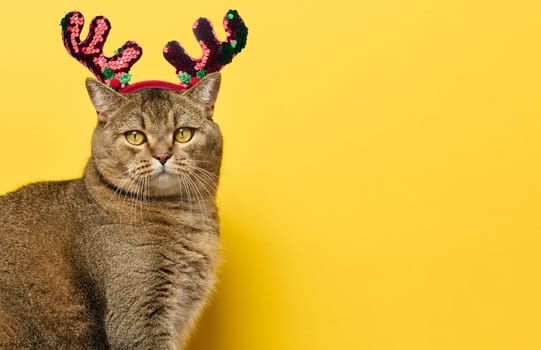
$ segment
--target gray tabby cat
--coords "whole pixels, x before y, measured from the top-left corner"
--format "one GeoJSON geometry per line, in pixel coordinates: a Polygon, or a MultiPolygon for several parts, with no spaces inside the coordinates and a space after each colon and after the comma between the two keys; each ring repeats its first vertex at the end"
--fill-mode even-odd
{"type": "Polygon", "coordinates": [[[0,349],[178,349],[182,347],[214,283],[219,247],[218,221],[215,197],[222,152],[222,138],[218,126],[211,120],[220,82],[220,73],[213,73],[189,90],[180,92],[161,89],[146,89],[130,94],[119,94],[95,80],[88,80],[86,85],[99,119],[92,141],[92,155],[81,180],[36,183],[0,197],[0,349]]]}

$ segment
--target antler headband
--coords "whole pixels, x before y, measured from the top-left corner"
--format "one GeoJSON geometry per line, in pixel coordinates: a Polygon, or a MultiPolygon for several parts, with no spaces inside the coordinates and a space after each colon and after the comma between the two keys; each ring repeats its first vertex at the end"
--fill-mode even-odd
{"type": "Polygon", "coordinates": [[[223,23],[226,34],[226,40],[222,42],[217,39],[210,21],[205,18],[200,18],[193,24],[193,32],[202,49],[202,56],[198,58],[192,58],[177,41],[169,41],[162,52],[168,62],[173,65],[180,80],[178,84],[156,80],[142,81],[129,85],[131,78],[129,71],[142,55],[142,48],[136,43],[128,40],[123,46],[116,50],[112,57],[106,57],[103,52],[103,47],[111,28],[109,20],[103,16],[99,16],[92,19],[87,37],[83,42],[80,38],[81,30],[84,24],[84,17],[80,12],[76,11],[69,12],[61,21],[63,41],[68,53],[88,68],[98,79],[113,89],[123,93],[133,92],[146,88],[159,88],[173,90],[186,90],[192,86],[209,73],[216,72],[231,61],[246,45],[248,30],[243,21],[236,10],[229,10],[224,18],[223,23]]]}

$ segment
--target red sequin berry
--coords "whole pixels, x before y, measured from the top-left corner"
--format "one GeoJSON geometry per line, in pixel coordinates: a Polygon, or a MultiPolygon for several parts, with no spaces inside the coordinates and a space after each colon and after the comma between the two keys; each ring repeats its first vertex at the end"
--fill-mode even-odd
{"type": "Polygon", "coordinates": [[[110,87],[116,90],[120,88],[121,86],[121,84],[118,78],[113,78],[109,83],[110,87]]]}

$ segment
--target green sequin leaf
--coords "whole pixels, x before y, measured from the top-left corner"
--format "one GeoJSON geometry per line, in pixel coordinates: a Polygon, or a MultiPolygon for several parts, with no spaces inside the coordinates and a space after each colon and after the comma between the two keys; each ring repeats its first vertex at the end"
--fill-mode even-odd
{"type": "Polygon", "coordinates": [[[205,77],[207,75],[207,71],[204,69],[198,70],[196,74],[197,78],[201,79],[205,77]]]}
{"type": "Polygon", "coordinates": [[[103,76],[107,79],[111,79],[114,78],[115,73],[114,72],[110,67],[105,67],[102,72],[103,76]]]}
{"type": "Polygon", "coordinates": [[[178,76],[181,81],[186,84],[188,84],[190,83],[192,78],[190,74],[186,72],[183,72],[178,76]]]}
{"type": "Polygon", "coordinates": [[[119,77],[119,81],[123,84],[128,84],[131,79],[131,74],[127,73],[122,73],[119,77]]]}

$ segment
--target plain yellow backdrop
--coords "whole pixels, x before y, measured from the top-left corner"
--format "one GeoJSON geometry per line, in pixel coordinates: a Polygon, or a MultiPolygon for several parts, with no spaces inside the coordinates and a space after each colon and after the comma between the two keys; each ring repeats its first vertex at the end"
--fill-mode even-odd
{"type": "Polygon", "coordinates": [[[103,13],[114,25],[105,49],[109,55],[126,40],[136,40],[144,47],[144,56],[132,70],[134,81],[149,79],[176,80],[173,68],[162,58],[161,49],[168,40],[180,40],[195,57],[200,52],[190,27],[198,16],[211,18],[221,39],[224,35],[220,20],[229,8],[237,8],[250,29],[247,48],[223,72],[223,82],[215,117],[225,136],[225,156],[219,198],[221,211],[224,262],[217,291],[189,345],[189,349],[243,350],[412,349],[541,349],[540,229],[541,191],[541,4],[537,1],[402,0],[317,2],[305,0],[276,0],[264,2],[242,1],[86,1],[13,1],[0,4],[1,62],[1,166],[0,193],[32,181],[79,177],[89,154],[90,137],[96,119],[82,82],[90,73],[66,53],[61,43],[59,21],[66,11],[80,9],[87,19],[103,13]]]}

